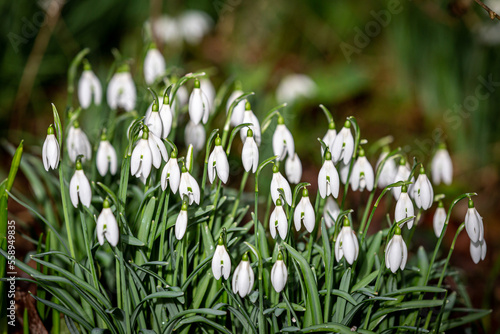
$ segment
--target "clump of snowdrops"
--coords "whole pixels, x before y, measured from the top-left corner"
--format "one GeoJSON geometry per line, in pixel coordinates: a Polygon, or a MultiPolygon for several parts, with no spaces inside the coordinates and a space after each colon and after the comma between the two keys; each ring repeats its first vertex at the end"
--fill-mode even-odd
{"type": "Polygon", "coordinates": [[[311,148],[323,159],[316,179],[302,183],[302,165],[283,112],[286,103],[266,112],[255,113],[250,102],[260,98],[240,89],[242,85],[229,79],[216,91],[204,71],[178,77],[168,74],[162,54],[151,44],[143,62],[144,79],[132,75],[127,61],[119,60],[105,91],[86,58],[88,49],[76,56],[69,70],[68,104],[61,114],[53,104],[54,124],[49,125],[41,157],[25,153],[21,162],[22,146],[18,149],[10,179],[19,165],[32,184],[34,199],[8,193],[16,201],[27,207],[46,228],[46,233],[36,240],[37,252],[28,257],[36,263],[35,269],[19,258],[15,264],[39,287],[35,297],[41,320],[57,334],[65,326],[72,332],[150,333],[191,332],[258,333],[279,332],[305,332],[376,333],[404,331],[439,332],[470,323],[488,314],[488,310],[473,309],[457,272],[447,268],[454,246],[464,226],[470,239],[470,253],[474,263],[484,259],[486,252],[483,224],[469,192],[450,200],[433,192],[438,183],[451,184],[453,173],[451,158],[444,144],[429,152],[429,161],[413,161],[398,148],[390,150],[386,138],[371,145],[363,139],[355,117],[347,117],[339,130],[330,111],[320,105],[327,119],[326,134],[311,148]],[[411,242],[423,215],[434,215],[435,248],[427,250],[411,242]],[[450,222],[450,215],[458,200],[469,200],[469,208],[463,222],[450,222]],[[375,212],[384,210],[387,218],[380,230],[371,235],[367,233],[375,212]],[[450,250],[441,247],[449,224],[460,223],[450,250]],[[347,207],[350,192],[365,192],[359,207],[347,207]],[[452,276],[460,288],[454,291],[443,283],[446,276],[452,276]],[[263,157],[264,147],[272,147],[273,155],[263,157]],[[149,90],[138,91],[136,81],[147,85],[149,90]],[[78,91],[78,105],[75,109],[73,92],[78,91]],[[84,67],[75,90],[75,76],[84,67]],[[271,141],[265,141],[265,132],[273,132],[271,141]]]}

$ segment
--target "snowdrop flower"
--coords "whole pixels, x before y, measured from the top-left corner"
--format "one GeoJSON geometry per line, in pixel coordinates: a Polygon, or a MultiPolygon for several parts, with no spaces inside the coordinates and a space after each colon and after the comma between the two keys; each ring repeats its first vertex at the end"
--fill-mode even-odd
{"type": "Polygon", "coordinates": [[[163,100],[164,101],[160,101],[159,111],[159,115],[161,120],[162,126],[162,132],[160,136],[157,136],[164,139],[167,138],[171,131],[173,116],[169,101],[169,97],[165,94],[163,100]]]}
{"type": "MultiPolygon", "coordinates": [[[[378,187],[382,189],[393,183],[397,173],[397,168],[394,159],[388,158],[382,167],[379,178],[378,183],[378,187]]],[[[377,162],[376,167],[377,171],[382,162],[389,153],[389,148],[385,146],[377,162]]]]}
{"type": "MultiPolygon", "coordinates": [[[[244,99],[239,102],[234,108],[231,115],[230,124],[234,127],[239,125],[243,123],[243,118],[246,107],[246,100],[244,99]]],[[[242,90],[238,87],[236,90],[232,92],[228,99],[226,106],[226,114],[230,113],[229,112],[230,107],[233,102],[242,95],[244,94],[242,90]]]]}
{"type": "Polygon", "coordinates": [[[471,242],[475,243],[483,241],[484,237],[484,231],[483,220],[477,211],[472,200],[470,198],[468,204],[468,209],[465,218],[465,227],[471,241],[471,242]]]}
{"type": "Polygon", "coordinates": [[[109,170],[112,175],[115,175],[117,170],[117,158],[116,151],[107,139],[106,133],[104,132],[101,137],[101,140],[97,152],[96,163],[98,171],[101,176],[105,176],[109,170]]]}
{"type": "Polygon", "coordinates": [[[197,152],[201,151],[204,147],[206,138],[206,133],[205,129],[202,124],[195,124],[190,120],[187,124],[185,128],[185,141],[187,145],[193,145],[194,151],[197,152]]]}
{"type": "MultiPolygon", "coordinates": [[[[399,198],[396,204],[395,211],[395,221],[398,222],[408,217],[414,216],[414,209],[412,201],[409,196],[407,192],[407,186],[403,185],[401,188],[401,193],[399,198]]],[[[412,228],[415,219],[410,219],[412,220],[407,221],[407,225],[408,229],[412,228]]]]}
{"type": "Polygon", "coordinates": [[[336,201],[330,196],[328,196],[326,203],[323,210],[323,215],[327,227],[330,228],[334,226],[339,214],[340,214],[340,209],[336,201]]]}
{"type": "Polygon", "coordinates": [[[212,261],[212,270],[215,280],[219,280],[222,276],[227,280],[230,274],[231,268],[231,261],[228,253],[224,244],[222,236],[219,236],[218,244],[215,250],[212,261]]]}
{"type": "Polygon", "coordinates": [[[300,183],[300,182],[302,175],[302,165],[297,153],[293,153],[295,154],[292,156],[288,156],[288,157],[285,163],[285,172],[288,179],[291,183],[296,184],[300,183]]]}
{"type": "Polygon", "coordinates": [[[174,150],[172,152],[169,160],[164,167],[161,176],[161,184],[162,190],[166,190],[167,186],[169,185],[171,190],[175,194],[179,188],[180,178],[180,170],[178,165],[177,154],[174,150]]]}
{"type": "Polygon", "coordinates": [[[259,162],[259,153],[257,145],[253,137],[253,131],[248,128],[247,133],[246,141],[245,139],[242,150],[242,163],[244,168],[247,173],[251,170],[254,174],[257,170],[259,162]]]}
{"type": "Polygon", "coordinates": [[[347,179],[349,175],[350,164],[344,164],[343,160],[342,162],[341,160],[338,167],[339,171],[339,174],[340,180],[344,186],[347,182],[347,179]]]}
{"type": "Polygon", "coordinates": [[[186,165],[187,170],[191,173],[193,169],[194,163],[194,148],[192,144],[191,143],[188,147],[185,159],[186,163],[185,165],[186,165]]]}
{"type": "Polygon", "coordinates": [[[102,87],[100,82],[92,70],[90,65],[88,62],[84,62],[84,70],[79,80],[78,89],[78,97],[80,105],[83,109],[88,109],[93,101],[95,105],[100,105],[102,100],[102,87]]]}
{"type": "Polygon", "coordinates": [[[356,260],[358,256],[359,251],[359,247],[358,240],[354,232],[351,227],[348,219],[346,218],[344,221],[343,226],[338,236],[337,240],[335,244],[335,256],[338,263],[343,256],[351,266],[356,260]]]}
{"type": "Polygon", "coordinates": [[[111,109],[123,108],[125,110],[129,112],[134,110],[136,102],[136,88],[131,75],[129,71],[129,66],[126,64],[119,68],[110,81],[107,90],[107,102],[111,109]]]}
{"type": "Polygon", "coordinates": [[[353,166],[352,173],[350,180],[351,186],[354,191],[358,190],[362,191],[366,188],[369,192],[373,190],[374,182],[374,174],[373,169],[369,162],[365,156],[364,150],[360,146],[359,150],[359,154],[357,159],[353,166]]]}
{"type": "Polygon", "coordinates": [[[471,257],[474,263],[477,264],[480,260],[484,260],[486,255],[487,249],[486,243],[484,239],[482,241],[474,242],[473,243],[471,239],[470,246],[470,251],[471,257]]]}
{"type": "Polygon", "coordinates": [[[325,198],[331,194],[337,199],[339,192],[339,176],[337,171],[331,159],[332,158],[331,154],[328,150],[325,155],[325,160],[322,167],[319,172],[318,177],[318,186],[321,198],[325,198]]]}
{"type": "MultiPolygon", "coordinates": [[[[406,162],[406,158],[401,158],[397,172],[392,183],[395,183],[401,181],[407,181],[411,173],[409,166],[406,162]]],[[[401,192],[401,186],[397,186],[399,187],[393,187],[391,190],[395,200],[398,200],[400,196],[401,192]]],[[[410,182],[414,182],[414,178],[412,177],[410,182]]]]}
{"type": "Polygon", "coordinates": [[[183,201],[182,205],[181,210],[176,220],[175,227],[175,235],[177,239],[177,240],[181,240],[185,234],[187,226],[188,218],[187,210],[188,206],[187,202],[183,201]]]}
{"type": "Polygon", "coordinates": [[[156,100],[152,103],[151,111],[148,110],[145,117],[144,122],[144,123],[148,128],[151,134],[154,134],[156,137],[161,138],[165,138],[163,135],[163,121],[159,111],[159,105],[156,100]]]}
{"type": "Polygon", "coordinates": [[[336,163],[341,160],[343,160],[344,164],[348,165],[352,158],[354,151],[354,139],[350,129],[351,125],[350,121],[346,119],[344,126],[336,136],[330,149],[332,156],[333,161],[336,163]]]}
{"type": "Polygon", "coordinates": [[[208,175],[210,183],[214,182],[216,175],[224,184],[227,183],[229,172],[229,165],[226,153],[222,147],[221,140],[218,136],[215,140],[215,145],[214,149],[210,155],[208,161],[208,175]]]}
{"type": "Polygon", "coordinates": [[[50,125],[47,130],[47,136],[44,142],[42,150],[42,158],[44,167],[48,172],[50,168],[55,169],[57,168],[60,158],[60,149],[59,144],[55,136],[53,127],[50,125]]]}
{"type": "Polygon", "coordinates": [[[278,124],[274,133],[273,136],[272,142],[274,154],[277,156],[277,160],[280,161],[284,159],[287,153],[289,156],[293,156],[294,152],[295,152],[294,141],[291,133],[284,124],[284,120],[282,116],[278,116],[278,124]]]}
{"type": "Polygon", "coordinates": [[[275,165],[273,167],[273,174],[271,183],[270,188],[271,196],[274,202],[276,203],[280,196],[278,189],[282,189],[285,195],[284,199],[288,205],[292,205],[292,194],[290,186],[288,182],[282,175],[279,171],[279,167],[275,165]]]}
{"type": "Polygon", "coordinates": [[[233,293],[239,293],[240,297],[243,298],[248,295],[249,295],[251,291],[254,284],[254,273],[250,265],[249,259],[247,253],[245,253],[242,258],[241,262],[236,268],[233,274],[232,285],[233,293]]]}
{"type": "Polygon", "coordinates": [[[201,120],[205,124],[207,123],[210,112],[210,104],[206,96],[200,87],[200,83],[199,79],[195,79],[194,88],[190,96],[189,101],[189,114],[191,121],[195,124],[199,124],[201,120]]]}
{"type": "Polygon", "coordinates": [[[281,252],[279,252],[275,263],[272,268],[271,273],[271,282],[276,292],[279,293],[283,290],[287,281],[288,275],[287,269],[283,260],[283,257],[281,252]]]}
{"type": "Polygon", "coordinates": [[[209,78],[201,78],[200,81],[200,87],[201,89],[205,94],[207,98],[208,99],[210,112],[212,113],[215,111],[214,108],[214,103],[216,95],[216,92],[214,87],[212,83],[209,78]]]}
{"type": "Polygon", "coordinates": [[[429,209],[432,205],[434,198],[434,194],[432,185],[429,180],[425,172],[425,170],[422,166],[420,169],[420,173],[418,177],[412,190],[414,200],[417,207],[425,210],[429,209]]]}
{"type": "Polygon", "coordinates": [[[209,31],[211,29],[212,23],[211,19],[209,15],[202,11],[194,10],[187,10],[179,16],[178,21],[178,29],[181,34],[186,42],[192,45],[196,45],[200,43],[202,39],[209,31]]]}
{"type": "Polygon", "coordinates": [[[92,149],[89,141],[85,133],[80,129],[79,122],[75,120],[70,128],[68,132],[67,139],[67,145],[68,153],[69,157],[72,162],[76,162],[76,160],[79,155],[83,155],[82,161],[90,160],[92,155],[92,149]]]}
{"type": "MultiPolygon", "coordinates": [[[[335,124],[333,121],[329,123],[329,124],[327,132],[323,138],[323,142],[326,144],[327,148],[331,151],[333,146],[333,143],[336,137],[337,133],[335,128],[335,124]]],[[[324,154],[324,149],[322,145],[321,150],[322,157],[324,154]]]]}
{"type": "Polygon", "coordinates": [[[156,36],[157,36],[164,42],[171,45],[177,45],[182,43],[183,38],[182,31],[180,31],[180,27],[176,18],[167,15],[163,15],[157,19],[153,21],[152,27],[156,36]]]}
{"type": "Polygon", "coordinates": [[[149,131],[149,135],[147,141],[151,151],[152,161],[153,166],[158,169],[161,165],[162,159],[166,161],[168,160],[168,154],[165,145],[162,140],[153,133],[149,131]]]}
{"type": "Polygon", "coordinates": [[[273,239],[276,239],[277,234],[275,233],[277,228],[281,239],[285,239],[287,234],[288,226],[287,218],[283,208],[281,199],[276,200],[276,206],[270,216],[270,220],[269,225],[271,235],[273,239]]]}
{"type": "Polygon", "coordinates": [[[401,235],[401,228],[398,226],[396,226],[394,235],[387,245],[385,251],[385,262],[386,268],[390,269],[394,274],[399,269],[404,270],[407,261],[408,255],[407,247],[401,235]]]}
{"type": "Polygon", "coordinates": [[[433,225],[434,233],[438,239],[441,235],[446,219],[446,212],[443,205],[442,201],[439,201],[438,208],[437,208],[433,217],[433,225]]]}
{"type": "Polygon", "coordinates": [[[116,247],[118,243],[120,234],[118,225],[115,217],[110,207],[109,199],[105,199],[103,203],[103,208],[97,220],[96,227],[97,233],[97,238],[100,245],[104,245],[105,239],[108,241],[111,246],[116,247]]]}
{"type": "Polygon", "coordinates": [[[153,161],[151,149],[148,143],[149,133],[146,126],[143,131],[142,138],[139,140],[134,149],[131,156],[131,160],[130,164],[131,168],[131,174],[135,176],[144,180],[149,176],[152,166],[153,161]]]}
{"type": "Polygon", "coordinates": [[[437,185],[442,182],[447,185],[451,185],[453,174],[453,167],[451,158],[448,152],[444,143],[441,143],[439,147],[434,156],[432,160],[431,168],[433,184],[437,185]]]}
{"type": "Polygon", "coordinates": [[[200,189],[198,184],[196,180],[189,173],[185,166],[182,167],[182,172],[180,180],[179,189],[179,194],[184,200],[184,196],[187,196],[189,200],[189,206],[194,202],[199,205],[200,201],[200,189]]]}
{"type": "Polygon", "coordinates": [[[316,85],[312,79],[308,76],[303,74],[289,74],[284,77],[279,84],[276,91],[276,98],[279,103],[292,103],[300,98],[310,98],[314,96],[317,89],[316,85]]]}
{"type": "MultiPolygon", "coordinates": [[[[252,113],[251,107],[249,102],[246,102],[245,106],[245,110],[243,115],[243,119],[241,123],[248,123],[253,124],[248,127],[253,131],[255,140],[258,146],[261,142],[261,131],[259,121],[258,119],[253,112],[252,113]]],[[[246,133],[243,128],[240,132],[241,140],[243,141],[246,133]]]]}
{"type": "Polygon", "coordinates": [[[311,233],[315,226],[315,214],[314,209],[310,201],[308,194],[308,190],[304,187],[302,194],[302,199],[298,204],[294,212],[294,221],[296,230],[299,231],[301,227],[301,222],[303,221],[305,227],[308,232],[311,233]]]}
{"type": "Polygon", "coordinates": [[[88,180],[83,171],[81,162],[77,159],[75,173],[71,179],[69,187],[70,197],[72,203],[75,208],[78,207],[78,203],[81,202],[83,206],[89,207],[91,202],[91,197],[92,197],[90,184],[88,180]]]}
{"type": "Polygon", "coordinates": [[[143,70],[146,84],[151,85],[155,82],[155,80],[165,74],[166,66],[164,58],[161,53],[156,47],[155,43],[152,43],[145,57],[144,62],[143,70]]]}

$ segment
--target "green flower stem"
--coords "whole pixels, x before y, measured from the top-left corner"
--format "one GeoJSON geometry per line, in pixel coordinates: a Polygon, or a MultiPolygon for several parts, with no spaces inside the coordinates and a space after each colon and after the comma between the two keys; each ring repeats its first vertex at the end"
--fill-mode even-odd
{"type": "Polygon", "coordinates": [[[179,240],[176,245],[176,255],[174,272],[173,281],[173,286],[178,286],[178,279],[180,264],[180,256],[181,258],[183,240],[179,240]]]}
{"type": "Polygon", "coordinates": [[[61,196],[63,209],[64,218],[70,251],[71,257],[76,260],[75,252],[73,242],[72,231],[71,226],[71,222],[69,218],[68,206],[69,204],[67,194],[67,189],[64,184],[64,180],[62,163],[60,163],[59,168],[59,176],[61,196]]]}
{"type": "Polygon", "coordinates": [[[241,197],[242,194],[246,185],[247,180],[249,175],[249,172],[245,171],[242,178],[239,191],[234,203],[233,208],[231,212],[231,219],[234,220],[237,209],[238,209],[241,197]]]}
{"type": "Polygon", "coordinates": [[[324,205],[325,199],[321,198],[318,190],[317,192],[315,202],[315,207],[314,207],[316,222],[315,220],[315,225],[313,230],[309,237],[308,245],[307,246],[306,260],[309,264],[311,258],[313,245],[314,244],[315,236],[317,235],[318,221],[320,221],[321,217],[321,215],[320,208],[324,205]]]}
{"type": "MultiPolygon", "coordinates": [[[[410,248],[411,248],[411,242],[413,238],[416,228],[413,228],[410,231],[409,235],[406,241],[407,246],[410,248]]],[[[419,210],[417,213],[414,223],[415,227],[416,227],[417,224],[422,214],[423,210],[424,209],[419,209],[419,210]]]]}
{"type": "Polygon", "coordinates": [[[355,132],[355,138],[353,155],[350,162],[349,167],[348,175],[346,181],[344,189],[344,193],[341,204],[340,209],[343,210],[344,208],[345,200],[347,196],[350,180],[354,163],[356,158],[359,145],[360,141],[360,130],[356,120],[354,117],[351,116],[347,118],[349,122],[353,125],[355,132]]]}
{"type": "MultiPolygon", "coordinates": [[[[440,247],[447,229],[449,222],[452,210],[457,203],[462,199],[477,195],[476,193],[466,193],[457,197],[452,203],[447,213],[446,219],[440,236],[436,244],[434,252],[428,267],[425,279],[422,285],[426,286],[429,280],[430,275],[440,247]]],[[[414,312],[407,317],[413,317],[412,327],[413,325],[414,327],[417,321],[417,311],[414,312]]],[[[418,301],[419,300],[423,300],[425,294],[420,294],[418,301]]]]}
{"type": "MultiPolygon", "coordinates": [[[[93,258],[91,249],[92,247],[91,241],[89,239],[87,225],[83,211],[84,210],[80,210],[80,215],[82,227],[82,231],[84,236],[84,241],[85,245],[91,273],[95,289],[99,291],[99,284],[96,273],[95,268],[94,260],[93,258]]],[[[90,215],[90,210],[89,213],[90,215]]]]}
{"type": "Polygon", "coordinates": [[[376,192],[379,179],[384,166],[389,159],[393,159],[397,157],[398,156],[401,149],[399,148],[394,150],[390,153],[382,160],[377,169],[376,175],[374,181],[374,187],[370,195],[366,205],[359,229],[358,228],[358,233],[360,233],[364,230],[365,226],[368,216],[369,208],[370,208],[374,198],[375,192],[376,192]]]}
{"type": "MultiPolygon", "coordinates": [[[[442,282],[443,282],[448,265],[452,254],[454,250],[457,239],[459,235],[465,227],[465,222],[463,222],[459,227],[456,232],[445,262],[438,282],[437,285],[438,288],[441,287],[442,282]]],[[[431,319],[432,312],[429,312],[427,316],[426,321],[423,329],[427,329],[430,323],[431,319]]],[[[435,300],[436,298],[436,294],[433,299],[435,300]]]]}
{"type": "Polygon", "coordinates": [[[217,186],[213,202],[214,207],[212,212],[210,216],[209,224],[209,228],[212,232],[213,224],[214,222],[217,209],[218,202],[220,195],[220,190],[222,185],[222,181],[218,178],[217,179],[217,186]]]}
{"type": "MultiPolygon", "coordinates": [[[[168,213],[169,201],[171,191],[169,185],[165,191],[167,192],[166,199],[164,205],[164,209],[162,217],[162,221],[160,227],[161,232],[160,233],[160,240],[158,256],[158,261],[163,261],[164,257],[164,249],[166,226],[167,217],[168,213]]],[[[158,270],[158,275],[162,277],[162,274],[163,266],[160,266],[158,270]]]]}

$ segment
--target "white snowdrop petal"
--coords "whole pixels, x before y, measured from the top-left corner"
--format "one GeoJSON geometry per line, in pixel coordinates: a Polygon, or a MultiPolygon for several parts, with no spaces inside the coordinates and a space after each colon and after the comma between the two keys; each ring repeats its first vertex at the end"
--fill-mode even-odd
{"type": "Polygon", "coordinates": [[[276,239],[276,225],[278,221],[277,218],[276,208],[271,214],[269,223],[270,233],[273,239],[276,239]]]}
{"type": "Polygon", "coordinates": [[[78,178],[76,174],[76,173],[72,176],[69,187],[70,197],[72,203],[75,208],[78,206],[78,201],[79,203],[78,196],[78,189],[77,191],[78,185],[78,178]]]}
{"type": "MultiPolygon", "coordinates": [[[[389,251],[389,258],[390,268],[393,273],[395,273],[399,268],[401,264],[402,258],[402,252],[403,252],[399,238],[394,241],[388,251],[389,251]]],[[[397,236],[392,237],[397,239],[397,236]]]]}
{"type": "Polygon", "coordinates": [[[311,204],[309,200],[307,200],[305,206],[304,221],[304,225],[309,233],[312,233],[315,226],[315,214],[314,209],[311,204]]]}
{"type": "Polygon", "coordinates": [[[473,261],[476,265],[481,259],[481,247],[480,242],[473,242],[471,239],[470,246],[470,254],[473,261]]]}
{"type": "Polygon", "coordinates": [[[217,146],[218,148],[216,152],[217,166],[216,164],[217,172],[218,176],[224,184],[227,183],[229,175],[229,165],[227,157],[225,152],[223,151],[222,146],[217,146]]]}
{"type": "Polygon", "coordinates": [[[175,229],[175,235],[178,240],[182,239],[186,231],[187,225],[187,211],[181,209],[181,210],[176,220],[175,229]]]}
{"type": "MultiPolygon", "coordinates": [[[[344,255],[344,256],[347,262],[352,265],[353,263],[356,259],[356,255],[355,242],[353,238],[355,238],[355,237],[350,231],[350,227],[348,231],[344,232],[342,247],[344,255]]],[[[349,227],[343,227],[343,229],[345,229],[349,227]]]]}
{"type": "Polygon", "coordinates": [[[191,121],[195,124],[199,124],[203,117],[204,110],[201,90],[199,88],[195,88],[191,94],[190,98],[189,99],[189,114],[191,121]]]}
{"type": "Polygon", "coordinates": [[[218,245],[214,253],[212,261],[212,271],[215,279],[218,280],[219,280],[222,274],[222,268],[221,264],[222,256],[221,252],[219,251],[219,247],[224,247],[219,245],[218,245]]]}
{"type": "Polygon", "coordinates": [[[232,290],[235,295],[238,291],[239,286],[238,284],[240,271],[241,271],[243,260],[236,268],[233,274],[232,283],[232,290]]]}
{"type": "Polygon", "coordinates": [[[408,256],[408,252],[406,244],[403,239],[401,239],[402,257],[402,259],[400,267],[401,270],[404,270],[405,267],[407,262],[408,256]]]}
{"type": "Polygon", "coordinates": [[[119,228],[116,219],[109,208],[102,211],[106,210],[106,227],[105,236],[111,246],[116,247],[118,243],[119,239],[119,228]]]}
{"type": "MultiPolygon", "coordinates": [[[[224,279],[228,279],[230,274],[231,268],[231,261],[229,255],[226,250],[224,247],[222,256],[223,265],[223,269],[222,267],[224,279]]],[[[223,247],[225,246],[221,246],[223,247]]]]}
{"type": "Polygon", "coordinates": [[[444,208],[440,207],[438,207],[434,215],[433,220],[433,227],[435,235],[439,238],[442,232],[446,218],[446,213],[444,208]]]}
{"type": "Polygon", "coordinates": [[[90,207],[91,199],[92,195],[91,194],[91,189],[90,184],[83,171],[78,171],[74,173],[78,173],[78,184],[79,187],[78,192],[79,198],[83,206],[90,207]]]}
{"type": "Polygon", "coordinates": [[[287,219],[282,207],[278,207],[280,208],[277,208],[278,212],[277,214],[278,222],[278,231],[281,238],[281,239],[285,240],[287,233],[288,226],[287,219]]]}
{"type": "Polygon", "coordinates": [[[207,170],[210,183],[213,184],[213,183],[215,179],[215,171],[216,167],[215,164],[216,164],[215,157],[215,152],[213,151],[210,155],[208,161],[208,163],[207,170]]]}

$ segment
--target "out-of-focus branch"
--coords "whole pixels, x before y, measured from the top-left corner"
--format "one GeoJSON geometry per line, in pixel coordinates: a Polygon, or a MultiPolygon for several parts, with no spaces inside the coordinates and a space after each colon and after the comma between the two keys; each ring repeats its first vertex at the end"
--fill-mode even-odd
{"type": "Polygon", "coordinates": [[[498,14],[487,6],[480,0],[475,0],[476,4],[477,3],[487,11],[491,19],[494,20],[495,18],[499,20],[500,20],[500,15],[498,14]]]}

